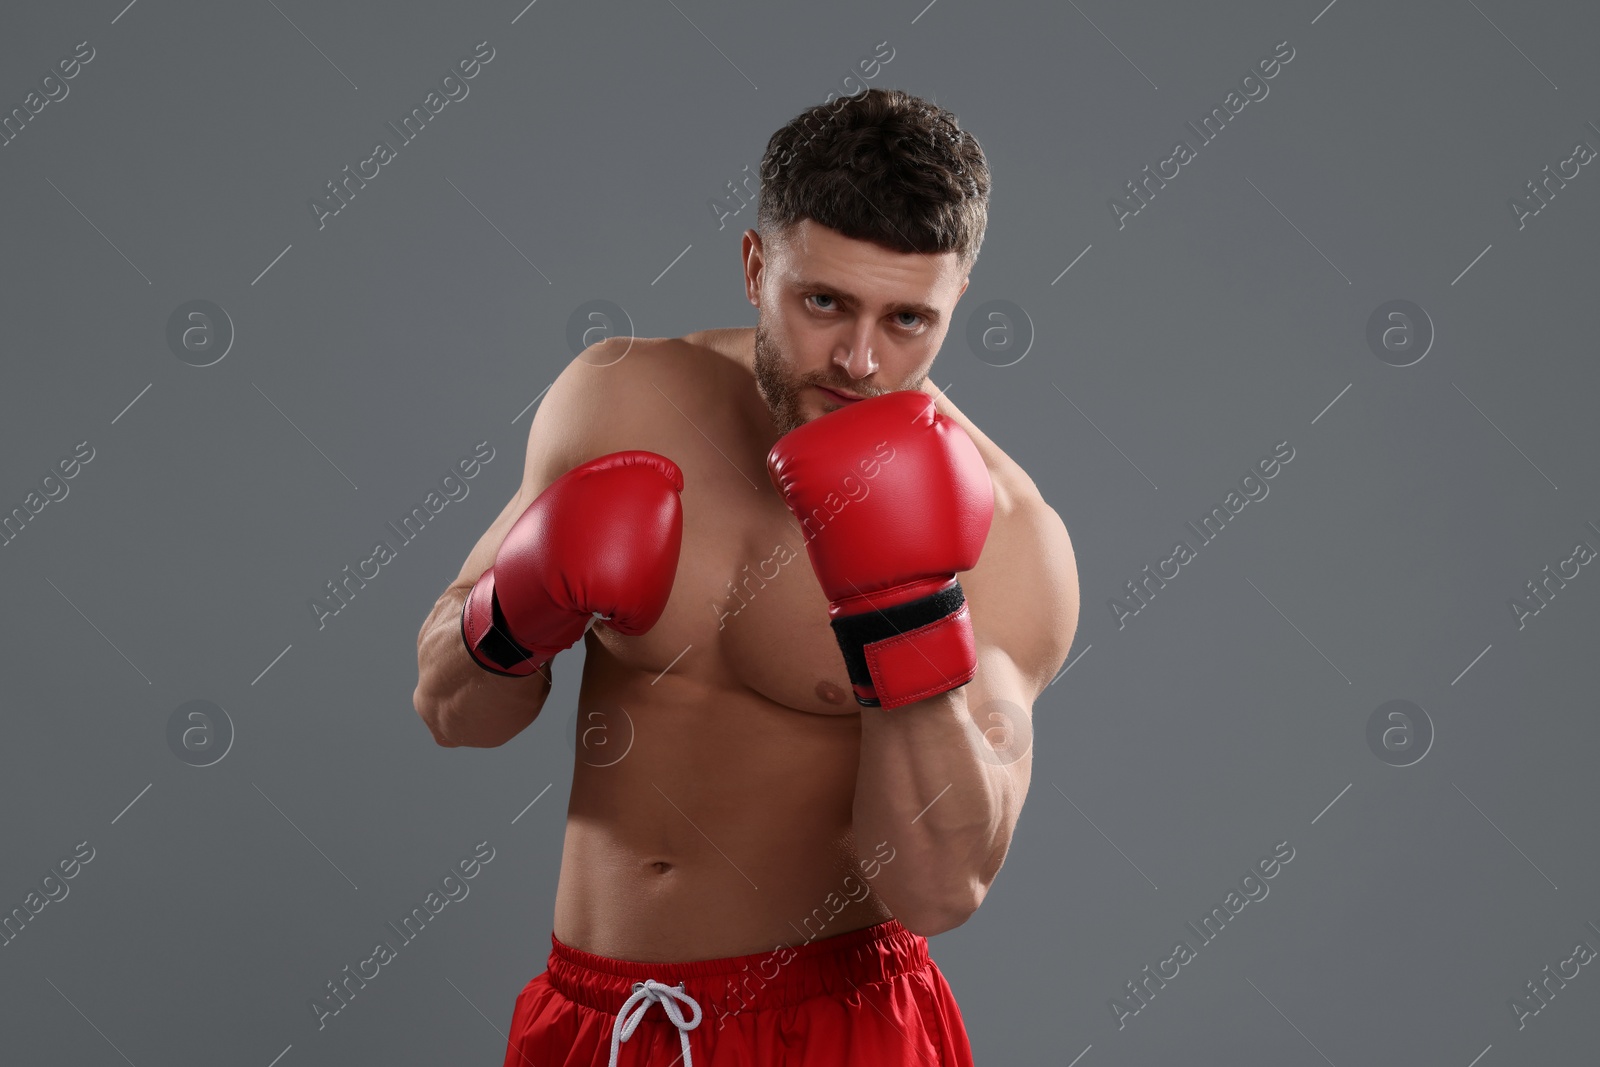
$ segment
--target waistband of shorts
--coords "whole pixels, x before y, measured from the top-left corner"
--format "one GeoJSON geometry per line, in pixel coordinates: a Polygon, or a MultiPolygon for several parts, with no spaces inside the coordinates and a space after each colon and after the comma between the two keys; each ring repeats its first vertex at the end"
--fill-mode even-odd
{"type": "Polygon", "coordinates": [[[881,923],[796,946],[782,945],[766,952],[733,957],[676,963],[617,960],[573,948],[551,935],[552,949],[547,966],[549,984],[572,1002],[615,1014],[633,992],[634,983],[650,979],[673,986],[681,982],[709,1016],[791,1005],[818,995],[848,995],[854,988],[922,970],[931,963],[926,940],[892,918],[881,923]]]}

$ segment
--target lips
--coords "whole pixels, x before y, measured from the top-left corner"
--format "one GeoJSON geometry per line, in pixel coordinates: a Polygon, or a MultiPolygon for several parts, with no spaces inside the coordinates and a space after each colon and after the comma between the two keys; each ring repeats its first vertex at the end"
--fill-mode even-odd
{"type": "Polygon", "coordinates": [[[817,388],[834,399],[842,403],[848,404],[857,402],[866,398],[841,393],[828,387],[818,385],[817,388]]]}

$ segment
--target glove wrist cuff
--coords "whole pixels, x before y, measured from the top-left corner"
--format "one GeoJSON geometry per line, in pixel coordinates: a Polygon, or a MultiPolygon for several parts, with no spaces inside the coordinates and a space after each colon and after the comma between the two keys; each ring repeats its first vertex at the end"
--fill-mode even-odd
{"type": "Polygon", "coordinates": [[[509,636],[509,630],[494,593],[493,568],[483,574],[470,591],[464,603],[461,619],[461,631],[464,644],[471,658],[482,668],[492,673],[515,677],[531,676],[555,655],[525,648],[509,636]]]}
{"type": "Polygon", "coordinates": [[[891,708],[935,696],[969,683],[975,675],[976,652],[967,603],[959,582],[953,580],[928,596],[831,620],[831,624],[843,655],[856,700],[861,706],[891,708]]]}

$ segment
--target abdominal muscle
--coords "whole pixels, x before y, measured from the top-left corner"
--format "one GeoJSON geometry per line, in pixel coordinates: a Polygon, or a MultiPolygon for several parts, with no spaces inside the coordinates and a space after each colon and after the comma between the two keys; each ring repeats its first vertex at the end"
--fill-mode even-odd
{"type": "Polygon", "coordinates": [[[648,676],[622,664],[591,638],[584,670],[576,739],[576,758],[555,907],[554,934],[566,945],[619,960],[677,962],[747,955],[826,938],[885,921],[892,915],[867,878],[890,854],[855,842],[850,820],[860,745],[860,714],[810,714],[780,705],[742,686],[714,684],[689,672],[648,676]]]}

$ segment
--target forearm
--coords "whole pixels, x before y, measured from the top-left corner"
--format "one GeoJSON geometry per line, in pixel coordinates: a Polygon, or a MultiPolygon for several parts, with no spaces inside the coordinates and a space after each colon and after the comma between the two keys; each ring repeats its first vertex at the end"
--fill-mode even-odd
{"type": "Polygon", "coordinates": [[[982,759],[983,734],[970,717],[964,688],[934,698],[889,710],[863,707],[861,751],[853,813],[856,841],[868,843],[887,841],[894,849],[894,862],[885,864],[874,884],[891,911],[913,931],[931,935],[961,924],[979,904],[1008,844],[1016,816],[1011,777],[996,761],[982,759]]]}
{"type": "Polygon", "coordinates": [[[536,718],[550,692],[550,669],[548,665],[529,677],[510,677],[492,673],[479,666],[467,652],[461,633],[461,613],[468,589],[453,586],[442,595],[420,632],[418,642],[418,683],[414,693],[414,705],[440,746],[496,747],[507,742],[536,718]]]}

